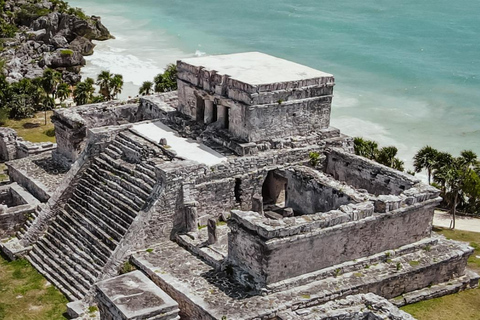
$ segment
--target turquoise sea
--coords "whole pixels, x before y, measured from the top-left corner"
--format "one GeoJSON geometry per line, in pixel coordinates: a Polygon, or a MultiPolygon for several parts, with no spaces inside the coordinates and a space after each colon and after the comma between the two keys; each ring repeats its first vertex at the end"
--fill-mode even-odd
{"type": "Polygon", "coordinates": [[[89,14],[98,15],[117,39],[99,43],[93,56],[89,57],[85,74],[92,76],[105,69],[122,74],[128,83],[123,95],[135,95],[139,84],[146,80],[151,80],[165,65],[183,57],[251,51],[260,51],[310,66],[335,75],[336,83],[331,123],[347,134],[375,139],[382,145],[394,144],[400,149],[400,157],[410,166],[413,153],[426,144],[455,154],[464,149],[471,149],[480,154],[480,0],[449,1],[445,0],[400,1],[386,0],[345,0],[341,1],[307,0],[288,1],[284,0],[195,0],[77,0],[69,1],[71,5],[81,7],[89,14]]]}

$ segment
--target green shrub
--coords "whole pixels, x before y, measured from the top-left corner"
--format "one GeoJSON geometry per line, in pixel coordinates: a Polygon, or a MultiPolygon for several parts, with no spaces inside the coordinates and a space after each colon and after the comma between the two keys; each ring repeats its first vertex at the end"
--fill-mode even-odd
{"type": "Polygon", "coordinates": [[[123,274],[136,270],[136,267],[133,265],[128,261],[126,261],[122,266],[120,270],[120,274],[123,274]]]}
{"type": "Polygon", "coordinates": [[[49,137],[54,137],[55,135],[55,128],[50,128],[52,129],[49,129],[44,132],[46,136],[47,135],[49,137]]]}
{"type": "Polygon", "coordinates": [[[321,153],[315,152],[310,152],[309,155],[309,162],[311,166],[316,167],[319,162],[320,154],[321,153]]]}
{"type": "Polygon", "coordinates": [[[73,51],[69,49],[63,49],[65,50],[61,50],[61,55],[64,56],[71,56],[73,55],[73,51]]]}

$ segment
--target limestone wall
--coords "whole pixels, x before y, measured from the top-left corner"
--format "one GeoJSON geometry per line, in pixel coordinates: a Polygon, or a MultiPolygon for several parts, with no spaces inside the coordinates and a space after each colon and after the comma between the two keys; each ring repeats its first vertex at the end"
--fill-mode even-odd
{"type": "Polygon", "coordinates": [[[324,229],[320,228],[312,231],[291,236],[279,237],[268,240],[255,234],[254,230],[236,219],[231,222],[232,231],[229,238],[229,259],[253,275],[259,283],[269,284],[351,260],[402,246],[430,236],[432,223],[434,206],[437,205],[439,198],[405,208],[399,209],[386,214],[379,214],[356,221],[348,222],[324,229]]]}
{"type": "MultiPolygon", "coordinates": [[[[299,99],[294,95],[275,100],[271,97],[261,100],[262,104],[254,105],[233,99],[230,97],[213,93],[208,93],[186,81],[178,80],[178,110],[192,119],[203,122],[204,118],[198,119],[198,108],[204,108],[204,101],[217,101],[218,108],[228,108],[228,131],[237,139],[241,141],[259,141],[284,137],[308,135],[329,127],[332,95],[315,96],[299,99]]],[[[216,118],[221,122],[222,113],[216,118]]],[[[315,92],[319,94],[326,92],[315,92]]]]}
{"type": "Polygon", "coordinates": [[[304,136],[328,127],[330,123],[331,102],[332,98],[329,96],[294,101],[276,102],[266,105],[246,107],[242,127],[237,127],[235,131],[236,135],[248,141],[258,141],[291,136],[304,136]]]}
{"type": "Polygon", "coordinates": [[[283,170],[282,175],[288,180],[287,189],[286,207],[291,207],[297,214],[313,214],[319,212],[326,212],[337,209],[342,206],[353,202],[353,199],[345,192],[348,188],[339,184],[332,180],[330,180],[326,177],[322,178],[312,170],[300,168],[283,170]]]}
{"type": "Polygon", "coordinates": [[[336,179],[342,181],[359,189],[364,189],[373,194],[378,195],[385,195],[389,194],[398,195],[421,181],[410,175],[390,168],[362,157],[337,149],[332,148],[326,152],[326,159],[325,172],[331,175],[336,179]]]}

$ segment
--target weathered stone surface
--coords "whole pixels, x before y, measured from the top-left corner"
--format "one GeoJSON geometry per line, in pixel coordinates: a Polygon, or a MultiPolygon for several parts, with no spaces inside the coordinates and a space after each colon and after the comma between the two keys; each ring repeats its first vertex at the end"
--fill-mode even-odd
{"type": "MultiPolygon", "coordinates": [[[[10,256],[33,247],[27,256],[29,261],[71,300],[84,298],[91,304],[92,285],[97,282],[112,284],[99,291],[98,299],[103,319],[142,318],[142,306],[151,295],[142,291],[141,282],[126,276],[110,279],[127,267],[127,258],[145,272],[179,304],[180,316],[186,319],[253,319],[272,320],[284,316],[309,319],[313,307],[352,294],[372,292],[389,299],[397,297],[405,303],[477,286],[478,277],[464,268],[472,249],[467,245],[431,236],[433,208],[440,200],[438,191],[410,176],[350,154],[353,140],[328,127],[333,78],[317,71],[307,71],[297,79],[291,69],[266,75],[250,70],[246,75],[259,77],[251,83],[242,82],[238,74],[225,74],[179,62],[180,91],[144,98],[125,105],[114,102],[57,110],[53,118],[56,128],[58,147],[54,160],[71,167],[45,205],[38,206],[25,230],[3,245],[10,256]],[[222,160],[211,164],[180,151],[175,135],[222,160]],[[173,132],[166,142],[140,128],[166,127],[173,132]],[[252,135],[242,137],[242,123],[252,135]],[[141,307],[130,310],[130,303],[141,307]],[[130,279],[127,286],[120,279],[130,279]],[[431,291],[420,291],[430,285],[431,291]]],[[[324,307],[344,317],[375,319],[380,313],[358,313],[350,299],[351,308],[324,307]]],[[[150,318],[168,319],[177,317],[177,309],[150,318]]],[[[388,305],[384,311],[392,318],[400,314],[388,305]]],[[[22,175],[30,182],[35,171],[22,175]]]]}
{"type": "Polygon", "coordinates": [[[310,320],[380,320],[384,319],[397,320],[415,320],[412,316],[398,309],[392,304],[383,298],[371,293],[363,294],[349,296],[341,300],[329,302],[323,305],[309,308],[282,313],[276,317],[279,320],[295,320],[299,319],[310,320]]]}
{"type": "Polygon", "coordinates": [[[97,298],[100,303],[99,307],[100,309],[101,318],[106,320],[123,319],[127,320],[144,319],[161,320],[178,319],[178,304],[170,297],[150,280],[141,271],[135,271],[113,278],[96,283],[97,293],[97,298]]]}
{"type": "Polygon", "coordinates": [[[24,225],[29,220],[33,220],[32,212],[33,214],[36,207],[40,202],[34,197],[16,183],[11,183],[11,184],[0,186],[0,201],[1,205],[0,216],[0,239],[5,239],[14,236],[24,225]]]}

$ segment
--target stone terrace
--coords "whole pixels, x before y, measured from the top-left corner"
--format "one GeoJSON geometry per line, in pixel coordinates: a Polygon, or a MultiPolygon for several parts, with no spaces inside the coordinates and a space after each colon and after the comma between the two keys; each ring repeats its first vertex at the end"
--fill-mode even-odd
{"type": "MultiPolygon", "coordinates": [[[[387,251],[376,255],[337,265],[312,275],[305,281],[298,277],[297,284],[285,282],[281,291],[266,295],[252,289],[247,288],[231,280],[229,268],[220,272],[173,242],[160,243],[147,251],[134,254],[132,260],[139,268],[147,273],[152,280],[179,303],[182,316],[188,319],[221,319],[223,315],[230,319],[273,319],[283,311],[294,310],[316,305],[352,294],[372,292],[388,298],[394,298],[406,292],[415,291],[436,282],[449,282],[452,271],[462,273],[461,269],[472,249],[465,244],[437,238],[420,241],[415,244],[402,247],[394,251],[387,251]]],[[[469,286],[471,274],[452,281],[458,284],[452,288],[453,292],[469,286]]],[[[444,290],[443,284],[439,289],[444,290]]]]}

